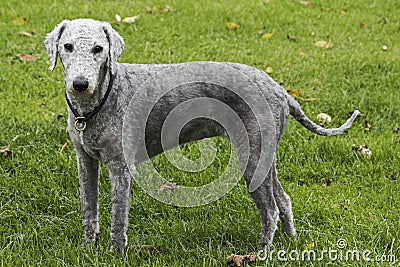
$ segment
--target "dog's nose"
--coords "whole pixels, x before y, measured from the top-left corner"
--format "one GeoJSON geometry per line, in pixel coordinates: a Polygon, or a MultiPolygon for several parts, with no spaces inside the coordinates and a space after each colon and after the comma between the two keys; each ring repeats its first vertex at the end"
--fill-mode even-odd
{"type": "Polygon", "coordinates": [[[82,77],[77,77],[73,82],[73,88],[77,91],[82,92],[86,90],[88,88],[89,84],[88,80],[82,77]]]}

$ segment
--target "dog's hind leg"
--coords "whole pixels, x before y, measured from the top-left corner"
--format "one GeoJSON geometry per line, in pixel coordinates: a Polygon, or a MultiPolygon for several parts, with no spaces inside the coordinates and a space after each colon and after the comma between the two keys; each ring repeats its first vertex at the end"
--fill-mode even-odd
{"type": "MultiPolygon", "coordinates": [[[[262,230],[261,231],[261,236],[258,247],[262,250],[268,250],[272,243],[275,232],[277,228],[277,224],[279,216],[279,211],[277,203],[274,194],[274,189],[273,172],[270,170],[261,185],[254,191],[250,193],[260,214],[262,230]]],[[[244,175],[248,186],[250,184],[254,171],[257,166],[258,161],[257,156],[252,155],[249,162],[244,175]]],[[[272,166],[271,170],[272,169],[276,166],[272,166]]]]}
{"type": "Polygon", "coordinates": [[[296,231],[294,225],[293,219],[292,206],[290,198],[285,192],[280,183],[277,176],[277,171],[274,165],[271,169],[273,182],[273,190],[276,202],[279,209],[279,215],[283,225],[284,232],[288,234],[289,235],[294,236],[296,235],[296,231]]]}

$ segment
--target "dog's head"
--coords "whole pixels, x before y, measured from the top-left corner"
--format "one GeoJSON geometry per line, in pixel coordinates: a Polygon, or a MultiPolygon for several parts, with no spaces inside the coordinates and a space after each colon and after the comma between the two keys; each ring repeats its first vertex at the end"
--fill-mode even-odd
{"type": "Polygon", "coordinates": [[[51,62],[50,70],[54,69],[56,65],[58,55],[64,68],[65,80],[65,85],[68,92],[75,95],[91,95],[97,88],[105,74],[109,71],[114,75],[116,71],[116,62],[120,55],[124,47],[124,42],[121,36],[113,29],[109,23],[96,21],[91,19],[79,19],[71,21],[65,20],[56,26],[53,31],[48,34],[45,41],[46,49],[51,62]]]}

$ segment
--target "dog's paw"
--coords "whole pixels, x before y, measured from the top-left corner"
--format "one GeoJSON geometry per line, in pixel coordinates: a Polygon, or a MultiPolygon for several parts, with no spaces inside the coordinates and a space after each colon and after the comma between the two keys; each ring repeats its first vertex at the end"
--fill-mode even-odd
{"type": "Polygon", "coordinates": [[[125,251],[125,245],[123,244],[119,244],[115,242],[111,242],[110,248],[110,252],[113,253],[117,254],[121,256],[123,256],[125,251]]]}
{"type": "Polygon", "coordinates": [[[84,248],[90,245],[94,245],[97,246],[99,241],[98,238],[97,233],[96,233],[92,231],[88,232],[89,231],[85,231],[82,237],[82,247],[84,248]]]}

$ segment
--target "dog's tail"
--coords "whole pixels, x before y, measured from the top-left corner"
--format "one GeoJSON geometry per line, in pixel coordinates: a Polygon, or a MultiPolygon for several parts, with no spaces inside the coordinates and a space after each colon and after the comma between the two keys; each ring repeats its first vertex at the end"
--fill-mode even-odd
{"type": "Polygon", "coordinates": [[[361,113],[357,110],[355,110],[350,118],[342,125],[338,128],[333,128],[327,129],[322,127],[318,125],[312,121],[305,115],[298,102],[293,98],[289,95],[288,100],[291,115],[306,128],[312,132],[324,136],[332,136],[337,135],[342,133],[349,128],[350,128],[353,122],[357,117],[361,113]]]}

